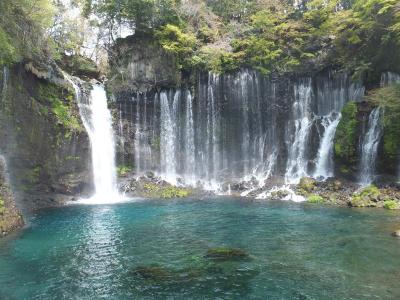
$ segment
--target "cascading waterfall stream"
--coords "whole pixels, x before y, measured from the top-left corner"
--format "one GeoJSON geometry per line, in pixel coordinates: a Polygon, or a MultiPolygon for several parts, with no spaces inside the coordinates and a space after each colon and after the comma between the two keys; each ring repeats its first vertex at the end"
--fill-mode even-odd
{"type": "Polygon", "coordinates": [[[310,106],[312,94],[311,80],[294,86],[295,100],[292,108],[293,120],[289,123],[288,134],[288,143],[289,151],[287,168],[285,177],[288,183],[297,183],[301,177],[307,176],[307,148],[309,135],[312,122],[310,106]]]}
{"type": "Polygon", "coordinates": [[[71,83],[75,90],[81,118],[90,140],[91,146],[92,170],[94,179],[95,193],[91,199],[83,200],[83,202],[92,203],[111,203],[120,199],[117,188],[117,179],[115,161],[115,144],[113,131],[111,114],[107,106],[107,100],[106,93],[103,86],[99,84],[92,85],[89,98],[82,97],[80,89],[69,76],[65,74],[65,78],[71,83]]]}
{"type": "Polygon", "coordinates": [[[162,92],[160,96],[161,114],[161,118],[160,148],[161,156],[161,173],[165,176],[168,181],[175,183],[176,181],[176,155],[175,151],[176,141],[176,133],[175,131],[176,125],[174,122],[175,118],[175,114],[174,110],[177,106],[178,93],[175,94],[174,99],[172,105],[170,105],[167,93],[162,92]]]}
{"type": "Polygon", "coordinates": [[[380,123],[381,108],[377,107],[370,114],[368,124],[367,131],[364,138],[361,149],[361,159],[360,168],[359,183],[363,186],[369,185],[374,182],[375,176],[376,160],[377,156],[378,148],[379,143],[382,136],[382,127],[380,123]]]}
{"type": "Polygon", "coordinates": [[[341,113],[333,113],[329,116],[323,118],[322,123],[324,129],[324,133],[320,143],[317,159],[316,167],[314,177],[325,179],[334,176],[334,168],[333,153],[334,139],[337,127],[341,119],[341,113]]]}

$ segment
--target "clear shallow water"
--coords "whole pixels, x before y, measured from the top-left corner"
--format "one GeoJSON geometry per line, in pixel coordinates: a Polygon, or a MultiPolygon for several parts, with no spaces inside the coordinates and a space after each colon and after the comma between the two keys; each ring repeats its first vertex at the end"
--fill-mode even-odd
{"type": "Polygon", "coordinates": [[[303,204],[280,202],[250,202],[246,200],[216,199],[210,200],[166,201],[150,201],[123,203],[112,205],[79,205],[44,211],[33,219],[31,226],[18,236],[0,242],[0,299],[149,299],[400,299],[400,240],[390,237],[390,232],[400,225],[400,213],[381,210],[359,210],[319,207],[303,204]],[[213,261],[204,257],[207,249],[222,246],[244,249],[252,257],[242,261],[213,261]],[[137,267],[157,266],[151,276],[144,276],[134,272],[137,267]]]}

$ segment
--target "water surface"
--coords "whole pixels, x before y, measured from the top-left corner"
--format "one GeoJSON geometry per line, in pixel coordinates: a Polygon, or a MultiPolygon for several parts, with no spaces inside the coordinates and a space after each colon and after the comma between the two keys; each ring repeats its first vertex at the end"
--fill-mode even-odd
{"type": "Polygon", "coordinates": [[[78,205],[44,211],[34,217],[29,227],[17,236],[0,242],[0,299],[150,299],[396,299],[400,299],[400,240],[390,236],[391,231],[400,226],[400,213],[374,209],[345,209],[284,202],[257,202],[239,199],[216,199],[202,200],[193,199],[181,201],[166,201],[156,200],[106,205],[78,205]],[[230,247],[242,249],[250,255],[249,259],[229,261],[211,260],[205,257],[207,250],[216,247],[230,247]]]}

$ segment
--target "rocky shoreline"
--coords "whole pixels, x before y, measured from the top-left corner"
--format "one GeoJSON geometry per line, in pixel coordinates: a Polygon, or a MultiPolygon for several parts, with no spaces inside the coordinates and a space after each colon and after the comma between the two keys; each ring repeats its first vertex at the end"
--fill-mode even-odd
{"type": "Polygon", "coordinates": [[[372,185],[364,187],[361,187],[356,183],[342,179],[331,178],[324,181],[319,181],[313,178],[305,177],[300,180],[299,184],[285,185],[282,184],[282,178],[277,178],[270,180],[261,186],[255,177],[246,181],[226,183],[221,185],[219,189],[215,191],[206,190],[199,182],[195,188],[186,186],[178,180],[176,185],[170,184],[154,174],[150,172],[145,175],[135,177],[130,174],[125,174],[120,180],[120,191],[130,197],[157,198],[169,199],[174,198],[185,198],[191,196],[201,196],[224,195],[259,199],[305,201],[316,204],[326,204],[344,207],[359,207],[382,208],[393,210],[400,209],[400,185],[398,184],[376,186],[372,185]]]}

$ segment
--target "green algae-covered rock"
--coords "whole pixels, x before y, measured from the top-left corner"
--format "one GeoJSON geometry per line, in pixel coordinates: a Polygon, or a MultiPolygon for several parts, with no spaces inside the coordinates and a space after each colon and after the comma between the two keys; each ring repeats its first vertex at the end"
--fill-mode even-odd
{"type": "Polygon", "coordinates": [[[213,248],[208,250],[205,256],[206,258],[218,260],[240,260],[249,258],[249,255],[244,251],[240,249],[230,248],[213,248]]]}
{"type": "Polygon", "coordinates": [[[325,199],[322,196],[318,195],[311,195],[307,198],[307,202],[309,203],[316,204],[320,204],[325,203],[325,199]]]}

